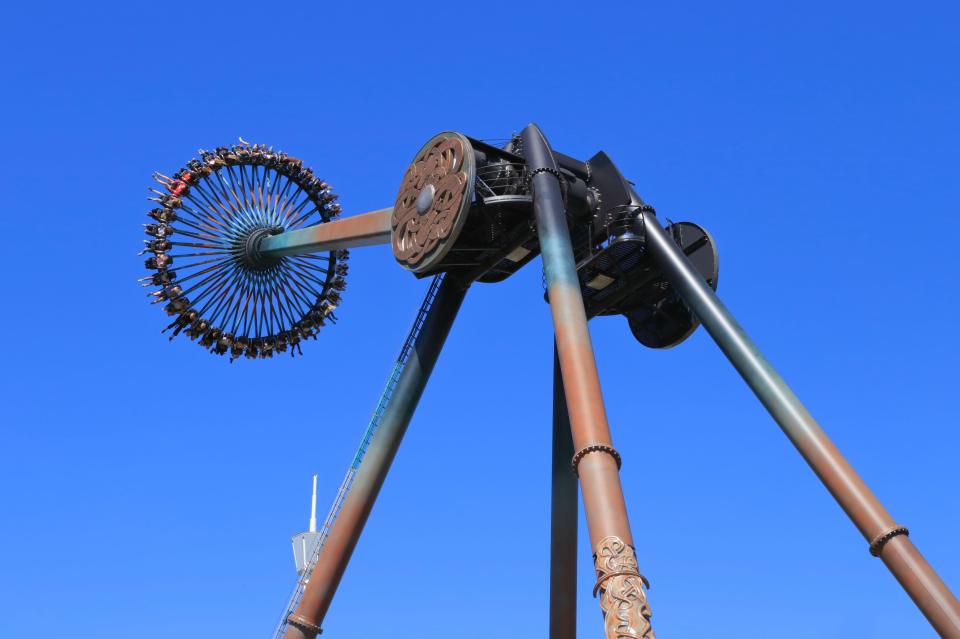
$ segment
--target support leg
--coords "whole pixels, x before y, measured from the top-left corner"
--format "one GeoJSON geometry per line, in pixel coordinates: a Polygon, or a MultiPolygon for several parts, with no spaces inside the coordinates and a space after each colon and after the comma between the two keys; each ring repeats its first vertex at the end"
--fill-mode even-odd
{"type": "Polygon", "coordinates": [[[443,281],[393,393],[390,403],[382,417],[379,429],[368,450],[339,515],[320,554],[316,567],[295,612],[291,615],[284,639],[314,639],[320,631],[320,627],[402,439],[442,348],[466,292],[466,286],[448,274],[443,281]]]}
{"type": "Polygon", "coordinates": [[[552,475],[550,600],[549,639],[576,639],[576,617],[577,533],[578,515],[577,478],[571,471],[570,462],[575,452],[571,432],[558,355],[554,348],[554,377],[552,475]]]}
{"type": "Polygon", "coordinates": [[[607,639],[654,638],[642,577],[638,572],[634,548],[619,477],[619,456],[612,446],[575,265],[555,160],[547,142],[538,128],[531,124],[522,133],[523,152],[532,177],[535,215],[568,410],[576,453],[573,461],[579,476],[597,575],[595,594],[599,593],[607,639]]]}
{"type": "Polygon", "coordinates": [[[665,275],[807,462],[867,540],[871,554],[881,558],[939,634],[945,637],[960,638],[960,603],[908,538],[906,529],[896,523],[734,318],[674,243],[653,215],[648,215],[643,219],[648,248],[665,275]]]}

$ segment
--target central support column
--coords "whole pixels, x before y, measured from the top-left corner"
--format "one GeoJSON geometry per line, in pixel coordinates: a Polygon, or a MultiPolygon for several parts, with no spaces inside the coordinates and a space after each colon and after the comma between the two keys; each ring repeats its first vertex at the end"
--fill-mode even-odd
{"type": "Polygon", "coordinates": [[[607,639],[636,638],[651,639],[655,636],[650,622],[651,612],[646,600],[643,577],[639,574],[619,476],[620,457],[612,445],[575,265],[556,163],[549,145],[536,125],[530,124],[522,132],[523,153],[530,171],[536,221],[556,339],[574,446],[573,470],[579,477],[597,576],[594,594],[599,593],[607,639]]]}
{"type": "Polygon", "coordinates": [[[575,452],[571,435],[571,430],[558,355],[554,348],[554,375],[551,514],[549,639],[576,639],[576,595],[578,518],[577,479],[571,470],[570,462],[575,452]]]}
{"type": "Polygon", "coordinates": [[[284,639],[314,639],[321,631],[320,627],[393,460],[466,293],[466,285],[453,276],[446,274],[395,388],[390,402],[382,417],[378,432],[372,441],[338,517],[321,551],[316,566],[297,608],[289,618],[284,639]]]}

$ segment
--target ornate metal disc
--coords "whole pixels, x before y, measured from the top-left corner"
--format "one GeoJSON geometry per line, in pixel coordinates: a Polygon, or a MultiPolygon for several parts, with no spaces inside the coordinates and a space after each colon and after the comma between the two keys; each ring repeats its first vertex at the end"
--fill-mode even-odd
{"type": "Polygon", "coordinates": [[[158,206],[148,213],[153,221],[144,226],[149,239],[145,240],[146,267],[154,272],[141,280],[144,286],[159,287],[148,295],[175,319],[164,330],[172,330],[171,338],[181,332],[212,352],[238,358],[271,357],[275,352],[300,351],[300,341],[315,336],[325,321],[335,322],[334,309],[340,304],[347,268],[345,250],[270,259],[258,255],[257,246],[264,236],[330,221],[340,215],[335,193],[297,159],[267,147],[244,143],[200,153],[200,159],[192,159],[171,177],[154,174],[164,190],[150,189],[158,206]]]}
{"type": "Polygon", "coordinates": [[[468,139],[459,133],[445,132],[433,137],[417,154],[405,173],[392,215],[392,246],[396,260],[405,268],[416,273],[428,273],[439,264],[455,242],[467,218],[473,199],[476,165],[473,149],[468,139]]]}

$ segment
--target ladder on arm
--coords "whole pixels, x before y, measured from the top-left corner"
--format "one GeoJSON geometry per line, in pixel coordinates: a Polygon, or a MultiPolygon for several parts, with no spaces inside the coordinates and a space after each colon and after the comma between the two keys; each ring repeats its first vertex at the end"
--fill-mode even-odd
{"type": "Polygon", "coordinates": [[[365,454],[380,424],[381,419],[390,401],[395,388],[422,328],[427,314],[435,299],[444,276],[442,273],[435,276],[431,283],[401,350],[396,360],[371,418],[363,432],[359,445],[320,530],[320,536],[315,548],[295,586],[274,633],[274,639],[282,639],[286,630],[288,617],[295,611],[318,560],[322,548],[338,516],[365,454]]]}

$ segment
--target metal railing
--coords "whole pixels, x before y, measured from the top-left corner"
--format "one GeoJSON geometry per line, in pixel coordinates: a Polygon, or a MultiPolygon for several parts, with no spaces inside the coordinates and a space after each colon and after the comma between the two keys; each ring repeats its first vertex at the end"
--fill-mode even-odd
{"type": "Polygon", "coordinates": [[[356,452],[320,530],[320,538],[289,598],[288,603],[275,629],[273,639],[282,639],[286,630],[288,618],[296,609],[319,558],[320,553],[341,510],[365,454],[380,424],[381,419],[388,405],[428,313],[436,297],[444,276],[441,272],[432,281],[381,394],[376,407],[364,431],[356,452]]]}
{"type": "Polygon", "coordinates": [[[485,200],[492,198],[513,197],[530,197],[527,168],[524,164],[501,162],[495,162],[490,164],[477,168],[476,175],[478,194],[485,200]]]}

